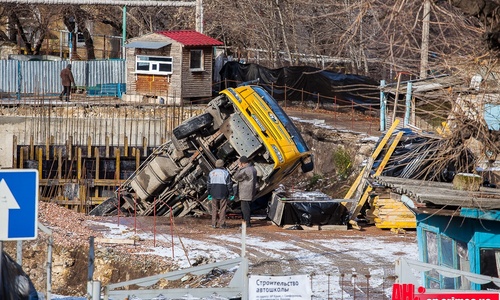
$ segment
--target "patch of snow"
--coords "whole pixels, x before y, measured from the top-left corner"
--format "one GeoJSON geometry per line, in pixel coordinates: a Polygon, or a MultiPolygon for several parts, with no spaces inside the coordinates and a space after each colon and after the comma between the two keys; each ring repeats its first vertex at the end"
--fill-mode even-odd
{"type": "MultiPolygon", "coordinates": [[[[305,238],[291,238],[298,236],[295,231],[279,233],[285,237],[284,241],[269,241],[262,237],[247,235],[245,241],[247,250],[256,249],[272,261],[281,262],[284,271],[290,270],[293,256],[293,263],[300,263],[303,274],[314,274],[313,294],[322,295],[341,295],[343,283],[354,278],[353,274],[358,274],[360,280],[365,279],[366,271],[352,269],[352,273],[347,276],[341,275],[339,261],[348,259],[361,261],[369,267],[370,287],[382,288],[386,277],[394,274],[394,269],[387,270],[384,266],[391,265],[400,257],[418,260],[418,252],[417,243],[408,243],[408,240],[399,242],[393,238],[387,239],[368,236],[364,237],[353,235],[341,235],[331,239],[315,240],[315,244],[307,244],[307,235],[300,234],[305,238]],[[377,262],[383,262],[383,266],[377,268],[377,262]],[[306,243],[308,247],[301,247],[306,243]],[[286,239],[289,235],[291,239],[286,239]]],[[[198,240],[187,238],[180,238],[162,234],[156,236],[157,241],[171,245],[173,244],[173,248],[160,246],[154,247],[139,246],[140,251],[135,254],[152,254],[171,259],[182,269],[189,268],[191,263],[200,257],[216,262],[232,259],[240,256],[242,239],[241,232],[224,231],[224,243],[213,242],[220,240],[221,236],[216,234],[210,235],[204,240],[198,240]]],[[[110,231],[103,231],[106,238],[128,238],[139,235],[141,239],[152,240],[152,234],[143,232],[137,234],[131,229],[126,226],[113,223],[105,223],[99,222],[98,225],[108,227],[110,231]]],[[[53,299],[70,300],[82,300],[86,298],[70,297],[55,298],[53,299]]],[[[259,258],[247,252],[250,260],[259,258]]],[[[351,299],[343,290],[344,299],[351,299]]],[[[389,287],[384,287],[388,296],[390,293],[389,287]]],[[[311,193],[310,197],[319,195],[322,193],[311,193]]]]}
{"type": "Polygon", "coordinates": [[[320,128],[337,131],[337,132],[352,133],[358,134],[365,135],[371,140],[373,139],[371,138],[376,138],[378,141],[378,137],[369,137],[366,133],[358,132],[351,130],[343,129],[334,127],[325,123],[325,120],[309,119],[303,119],[296,117],[290,116],[290,118],[294,121],[305,123],[312,124],[320,128]]]}

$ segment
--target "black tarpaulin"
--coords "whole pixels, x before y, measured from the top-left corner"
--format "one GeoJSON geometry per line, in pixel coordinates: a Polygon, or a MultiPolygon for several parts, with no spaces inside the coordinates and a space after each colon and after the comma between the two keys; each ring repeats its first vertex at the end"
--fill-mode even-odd
{"type": "Polygon", "coordinates": [[[38,295],[32,282],[22,269],[22,267],[3,251],[0,258],[1,260],[1,266],[0,273],[1,271],[0,290],[0,299],[5,300],[39,300],[38,295]]]}
{"type": "Polygon", "coordinates": [[[379,107],[379,94],[378,83],[369,77],[360,75],[338,73],[309,66],[295,66],[276,69],[269,69],[256,64],[243,64],[236,62],[227,62],[221,69],[220,74],[222,82],[220,88],[221,90],[228,87],[235,87],[243,82],[253,81],[258,79],[260,85],[267,89],[272,96],[278,100],[285,100],[285,86],[286,88],[286,99],[296,101],[308,101],[319,102],[323,104],[335,104],[343,106],[354,105],[355,108],[362,110],[379,107]]]}
{"type": "Polygon", "coordinates": [[[314,192],[298,192],[292,193],[278,192],[273,194],[268,210],[268,216],[273,222],[279,226],[290,225],[303,225],[307,226],[320,225],[344,225],[347,218],[348,213],[344,205],[342,205],[340,200],[331,198],[324,194],[318,195],[320,193],[314,192]]]}

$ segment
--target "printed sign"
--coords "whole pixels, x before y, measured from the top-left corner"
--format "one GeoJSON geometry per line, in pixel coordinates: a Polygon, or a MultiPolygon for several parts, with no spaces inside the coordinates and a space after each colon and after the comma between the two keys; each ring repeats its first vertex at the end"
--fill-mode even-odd
{"type": "Polygon", "coordinates": [[[38,183],[38,171],[35,169],[13,169],[11,170],[0,170],[0,241],[19,240],[36,239],[37,235],[38,197],[39,190],[38,183]]]}
{"type": "Polygon", "coordinates": [[[310,300],[312,295],[309,275],[278,276],[259,276],[251,275],[249,278],[249,299],[256,300],[296,300],[305,299],[310,300]]]}
{"type": "Polygon", "coordinates": [[[448,291],[440,293],[427,293],[424,287],[418,287],[418,293],[415,293],[415,286],[412,284],[394,284],[392,291],[392,300],[500,300],[499,292],[473,291],[460,291],[452,292],[448,291]]]}

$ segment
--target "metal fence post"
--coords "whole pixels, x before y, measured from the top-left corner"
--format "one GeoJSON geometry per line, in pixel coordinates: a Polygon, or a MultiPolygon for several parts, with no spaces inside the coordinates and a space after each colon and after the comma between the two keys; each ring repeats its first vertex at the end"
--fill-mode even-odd
{"type": "Polygon", "coordinates": [[[386,96],[383,90],[383,89],[386,85],[386,84],[385,80],[381,80],[380,83],[380,130],[381,132],[385,131],[386,127],[386,96]]]}
{"type": "Polygon", "coordinates": [[[21,101],[21,92],[22,80],[21,63],[22,62],[18,61],[18,74],[17,91],[17,100],[21,101]]]}

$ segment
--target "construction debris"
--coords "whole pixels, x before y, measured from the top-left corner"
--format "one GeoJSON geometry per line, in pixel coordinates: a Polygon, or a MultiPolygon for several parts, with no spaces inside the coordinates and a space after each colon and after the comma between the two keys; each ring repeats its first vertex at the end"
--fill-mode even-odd
{"type": "MultiPolygon", "coordinates": [[[[483,183],[482,177],[476,174],[472,174],[477,164],[476,155],[464,144],[467,139],[458,141],[454,136],[446,137],[412,130],[405,128],[396,130],[398,119],[381,140],[364,169],[347,194],[345,198],[354,198],[355,205],[350,207],[350,217],[349,224],[356,229],[361,229],[358,221],[374,224],[379,228],[398,230],[416,228],[415,212],[410,209],[411,205],[399,195],[392,193],[386,182],[400,182],[402,189],[414,180],[418,179],[420,187],[415,189],[416,193],[427,199],[432,193],[439,198],[443,196],[430,191],[425,192],[426,188],[422,186],[422,180],[436,187],[445,184],[451,187],[453,181],[458,190],[471,191],[478,191],[483,183]]],[[[463,202],[467,198],[464,194],[463,197],[447,197],[451,199],[459,199],[463,202]]],[[[430,199],[414,205],[419,206],[434,201],[430,199]]],[[[449,193],[441,189],[441,193],[449,193]]]]}

